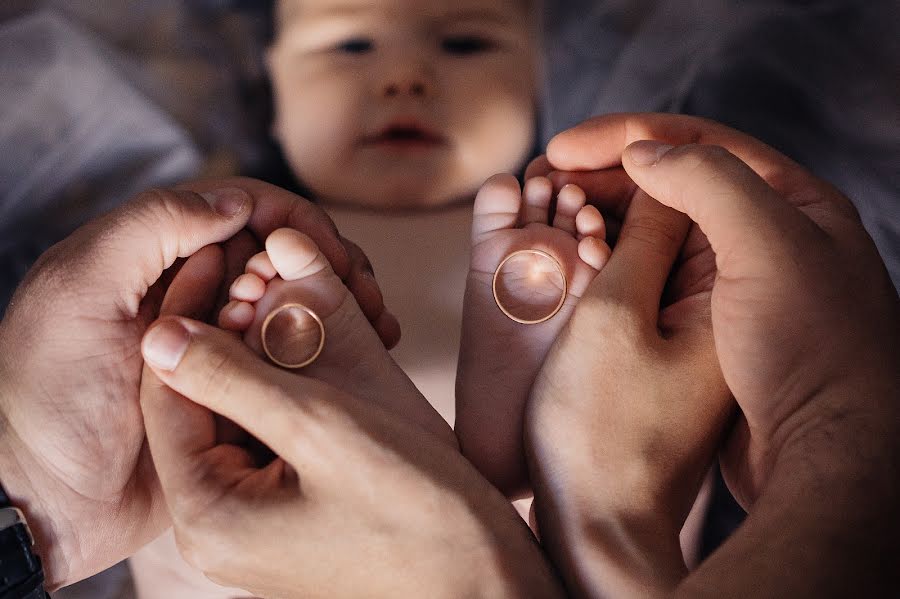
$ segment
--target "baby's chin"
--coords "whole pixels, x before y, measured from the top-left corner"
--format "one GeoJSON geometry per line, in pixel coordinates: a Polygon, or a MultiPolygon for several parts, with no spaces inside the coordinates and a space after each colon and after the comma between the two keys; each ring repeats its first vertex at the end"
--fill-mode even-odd
{"type": "Polygon", "coordinates": [[[404,211],[438,209],[473,200],[481,181],[473,182],[469,185],[451,184],[432,181],[397,181],[348,186],[343,189],[332,189],[327,193],[313,193],[318,200],[328,205],[377,211],[404,211]]]}

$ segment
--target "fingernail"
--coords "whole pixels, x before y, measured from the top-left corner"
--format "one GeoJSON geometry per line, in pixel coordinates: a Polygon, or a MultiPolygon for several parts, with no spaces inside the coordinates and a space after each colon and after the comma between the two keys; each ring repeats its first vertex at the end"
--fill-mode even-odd
{"type": "Polygon", "coordinates": [[[216,212],[222,216],[229,218],[234,216],[241,212],[249,198],[248,194],[244,190],[237,188],[225,188],[208,191],[200,194],[210,205],[216,212]]]}
{"type": "Polygon", "coordinates": [[[627,149],[629,156],[633,163],[639,166],[650,166],[656,164],[665,154],[671,150],[674,146],[654,141],[645,140],[632,143],[627,149]]]}
{"type": "Polygon", "coordinates": [[[178,365],[186,352],[190,339],[190,335],[186,329],[175,321],[167,321],[157,325],[147,332],[143,340],[142,349],[143,356],[148,363],[162,370],[173,371],[178,365]]]}

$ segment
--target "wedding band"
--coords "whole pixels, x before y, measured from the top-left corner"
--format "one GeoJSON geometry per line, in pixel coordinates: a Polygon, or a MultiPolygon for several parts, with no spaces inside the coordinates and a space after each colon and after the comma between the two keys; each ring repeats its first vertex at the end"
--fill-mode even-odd
{"type": "Polygon", "coordinates": [[[323,322],[319,316],[311,309],[303,304],[295,303],[289,303],[274,309],[269,313],[263,323],[261,330],[261,340],[263,349],[270,360],[277,365],[287,369],[298,369],[307,366],[315,361],[319,356],[323,349],[325,341],[325,330],[323,322]],[[319,341],[316,349],[309,358],[296,362],[288,362],[275,356],[273,352],[270,348],[267,339],[267,330],[272,321],[280,314],[289,310],[301,310],[311,317],[316,324],[319,330],[319,341]]]}
{"type": "Polygon", "coordinates": [[[498,266],[494,274],[492,284],[492,290],[495,302],[500,310],[509,318],[518,323],[530,325],[542,323],[554,317],[560,310],[564,304],[567,294],[567,283],[566,276],[559,262],[552,256],[546,252],[534,249],[525,249],[516,251],[508,255],[498,266]],[[559,273],[562,283],[562,291],[559,302],[549,314],[543,317],[531,320],[522,318],[512,314],[508,308],[504,306],[498,294],[498,281],[501,271],[508,261],[523,254],[531,254],[550,261],[559,273]]]}

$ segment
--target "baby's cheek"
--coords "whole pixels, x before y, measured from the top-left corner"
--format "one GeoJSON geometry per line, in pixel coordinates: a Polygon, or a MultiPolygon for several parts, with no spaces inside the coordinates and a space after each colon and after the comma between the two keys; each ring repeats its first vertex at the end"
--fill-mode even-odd
{"type": "Polygon", "coordinates": [[[523,75],[498,68],[485,71],[481,75],[460,83],[459,94],[458,105],[463,107],[457,116],[462,130],[462,136],[469,145],[466,153],[477,159],[472,161],[474,167],[481,167],[489,176],[494,173],[517,170],[528,157],[533,145],[536,122],[535,96],[530,74],[523,75]]]}
{"type": "Polygon", "coordinates": [[[353,118],[344,115],[342,107],[334,103],[328,108],[327,100],[322,100],[323,103],[303,102],[294,103],[280,118],[281,127],[279,138],[282,148],[295,175],[306,183],[312,185],[318,180],[328,180],[346,164],[348,152],[352,150],[356,137],[353,118]]]}
{"type": "Polygon", "coordinates": [[[470,145],[469,154],[473,157],[472,166],[489,176],[499,172],[516,172],[528,158],[532,149],[535,132],[535,120],[533,104],[529,101],[524,101],[521,97],[499,94],[479,106],[478,114],[471,115],[465,136],[470,145]]]}

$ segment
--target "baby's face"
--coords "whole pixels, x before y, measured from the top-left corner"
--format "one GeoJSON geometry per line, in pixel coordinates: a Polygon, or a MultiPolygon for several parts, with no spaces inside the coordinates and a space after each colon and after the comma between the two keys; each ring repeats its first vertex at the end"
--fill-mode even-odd
{"type": "Polygon", "coordinates": [[[332,202],[379,208],[403,208],[436,206],[471,196],[480,184],[493,173],[516,170],[527,158],[534,136],[537,47],[532,19],[523,0],[281,0],[277,40],[270,53],[270,67],[275,95],[275,133],[295,174],[318,198],[332,202]]]}

